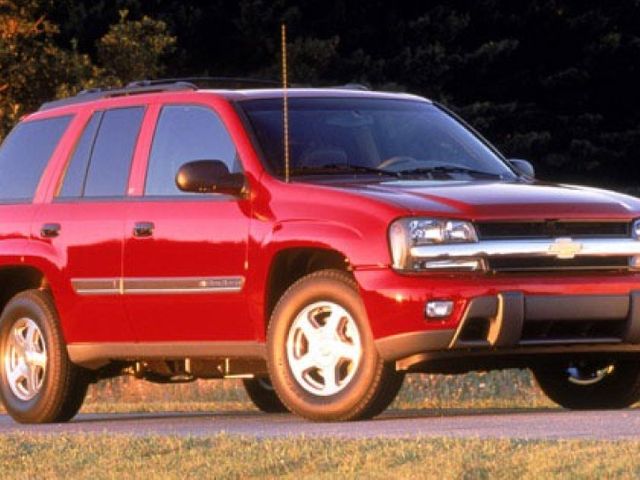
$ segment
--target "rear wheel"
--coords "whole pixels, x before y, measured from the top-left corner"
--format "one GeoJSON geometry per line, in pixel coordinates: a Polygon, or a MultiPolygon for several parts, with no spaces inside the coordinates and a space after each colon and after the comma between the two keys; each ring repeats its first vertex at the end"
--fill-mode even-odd
{"type": "Polygon", "coordinates": [[[57,313],[49,295],[39,290],[28,290],[15,295],[7,304],[0,318],[0,397],[8,413],[17,421],[23,423],[42,423],[67,421],[74,417],[80,408],[86,395],[89,379],[84,371],[70,362],[67,355],[66,348],[60,329],[57,313]]]}
{"type": "Polygon", "coordinates": [[[253,404],[260,410],[266,413],[286,413],[288,410],[278,397],[270,381],[267,377],[255,377],[257,378],[245,379],[243,380],[243,384],[248,395],[253,404]]]}
{"type": "Polygon", "coordinates": [[[306,276],[299,280],[288,289],[275,307],[269,327],[268,338],[268,366],[271,380],[281,400],[291,411],[311,420],[323,421],[354,420],[368,418],[378,413],[390,403],[391,391],[385,391],[390,374],[377,352],[369,328],[367,316],[354,281],[346,272],[334,270],[323,270],[306,276]]]}
{"type": "Polygon", "coordinates": [[[617,409],[629,407],[640,399],[640,364],[636,361],[616,360],[607,362],[585,361],[572,362],[564,365],[545,365],[533,369],[534,376],[544,393],[554,402],[565,408],[581,410],[588,409],[617,409]]]}

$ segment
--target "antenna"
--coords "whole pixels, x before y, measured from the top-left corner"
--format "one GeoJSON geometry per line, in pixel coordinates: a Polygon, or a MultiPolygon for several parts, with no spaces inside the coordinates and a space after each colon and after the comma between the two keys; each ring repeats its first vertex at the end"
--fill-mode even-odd
{"type": "Polygon", "coordinates": [[[283,104],[283,130],[285,174],[285,182],[289,184],[290,176],[290,162],[289,139],[289,123],[288,100],[288,94],[287,90],[288,86],[287,57],[286,34],[286,26],[283,22],[281,25],[281,45],[282,67],[283,104]]]}

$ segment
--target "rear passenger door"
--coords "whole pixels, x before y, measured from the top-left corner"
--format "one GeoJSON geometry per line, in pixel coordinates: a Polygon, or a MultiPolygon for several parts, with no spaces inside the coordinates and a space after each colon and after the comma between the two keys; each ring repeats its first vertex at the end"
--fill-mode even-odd
{"type": "Polygon", "coordinates": [[[68,161],[52,202],[42,206],[36,214],[33,228],[42,241],[49,242],[59,254],[73,291],[73,300],[57,302],[65,324],[66,341],[70,343],[83,342],[112,342],[133,341],[133,334],[125,314],[121,292],[122,261],[127,192],[130,169],[138,136],[145,111],[145,107],[127,107],[94,112],[89,119],[68,161]]]}
{"type": "Polygon", "coordinates": [[[207,105],[164,105],[160,110],[150,150],[143,196],[131,200],[125,228],[124,280],[125,304],[138,340],[149,342],[176,341],[224,341],[253,339],[253,330],[249,322],[244,287],[250,207],[249,199],[222,194],[184,193],[176,187],[175,177],[181,165],[194,160],[222,160],[233,174],[242,170],[234,144],[220,116],[207,105]]]}

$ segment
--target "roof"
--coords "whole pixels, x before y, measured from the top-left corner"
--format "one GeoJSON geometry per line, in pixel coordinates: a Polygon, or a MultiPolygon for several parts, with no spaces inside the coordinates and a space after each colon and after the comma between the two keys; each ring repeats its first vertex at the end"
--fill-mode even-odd
{"type": "MultiPolygon", "coordinates": [[[[201,88],[195,83],[196,79],[145,80],[131,83],[123,88],[97,88],[82,91],[75,96],[44,103],[39,110],[40,111],[111,98],[147,94],[161,94],[165,92],[190,91],[215,94],[234,101],[253,99],[261,99],[278,98],[283,95],[283,88],[274,88],[275,82],[256,80],[230,79],[221,79],[215,76],[203,79],[210,84],[212,80],[219,84],[223,81],[228,85],[245,84],[250,84],[252,88],[201,88]]],[[[399,98],[426,101],[421,97],[404,93],[382,92],[370,91],[361,85],[349,84],[344,86],[328,88],[287,88],[287,96],[294,98],[298,97],[367,98],[399,98]]]]}

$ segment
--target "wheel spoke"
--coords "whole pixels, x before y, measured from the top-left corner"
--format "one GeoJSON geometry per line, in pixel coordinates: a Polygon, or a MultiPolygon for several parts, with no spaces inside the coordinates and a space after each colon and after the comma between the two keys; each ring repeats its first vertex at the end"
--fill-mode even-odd
{"type": "Polygon", "coordinates": [[[310,313],[309,316],[307,316],[297,325],[304,334],[307,340],[307,342],[312,343],[316,341],[320,333],[319,328],[314,325],[310,317],[310,313]]]}
{"type": "Polygon", "coordinates": [[[7,373],[7,378],[10,384],[15,385],[17,384],[18,380],[22,377],[23,377],[21,368],[19,367],[15,367],[17,368],[11,368],[7,370],[6,375],[7,373]]]}
{"type": "Polygon", "coordinates": [[[20,328],[13,328],[13,343],[18,350],[23,352],[26,346],[26,342],[24,337],[23,334],[24,329],[20,328]]]}
{"type": "Polygon", "coordinates": [[[31,351],[35,351],[37,347],[37,341],[39,334],[37,328],[34,324],[30,322],[26,328],[26,349],[31,351]]]}
{"type": "Polygon", "coordinates": [[[297,374],[302,375],[312,368],[318,368],[312,355],[306,353],[305,355],[296,360],[291,363],[291,368],[296,371],[297,374]]]}
{"type": "Polygon", "coordinates": [[[338,389],[337,368],[336,363],[331,365],[325,366],[321,369],[321,373],[324,381],[324,390],[328,393],[333,393],[338,389]]]}
{"type": "Polygon", "coordinates": [[[46,353],[42,352],[33,351],[28,354],[28,361],[30,365],[42,368],[43,369],[46,367],[47,359],[46,353]]]}
{"type": "Polygon", "coordinates": [[[37,393],[39,385],[39,369],[35,367],[31,366],[32,367],[28,367],[28,371],[26,376],[27,380],[27,388],[30,395],[37,393]]]}
{"type": "Polygon", "coordinates": [[[349,343],[343,341],[339,342],[336,342],[333,347],[337,356],[340,358],[351,361],[355,361],[359,358],[360,354],[360,350],[359,346],[349,343]]]}
{"type": "Polygon", "coordinates": [[[329,316],[327,317],[326,322],[323,328],[327,337],[334,335],[338,336],[340,327],[342,323],[344,316],[344,311],[340,308],[332,308],[329,316]]]}

